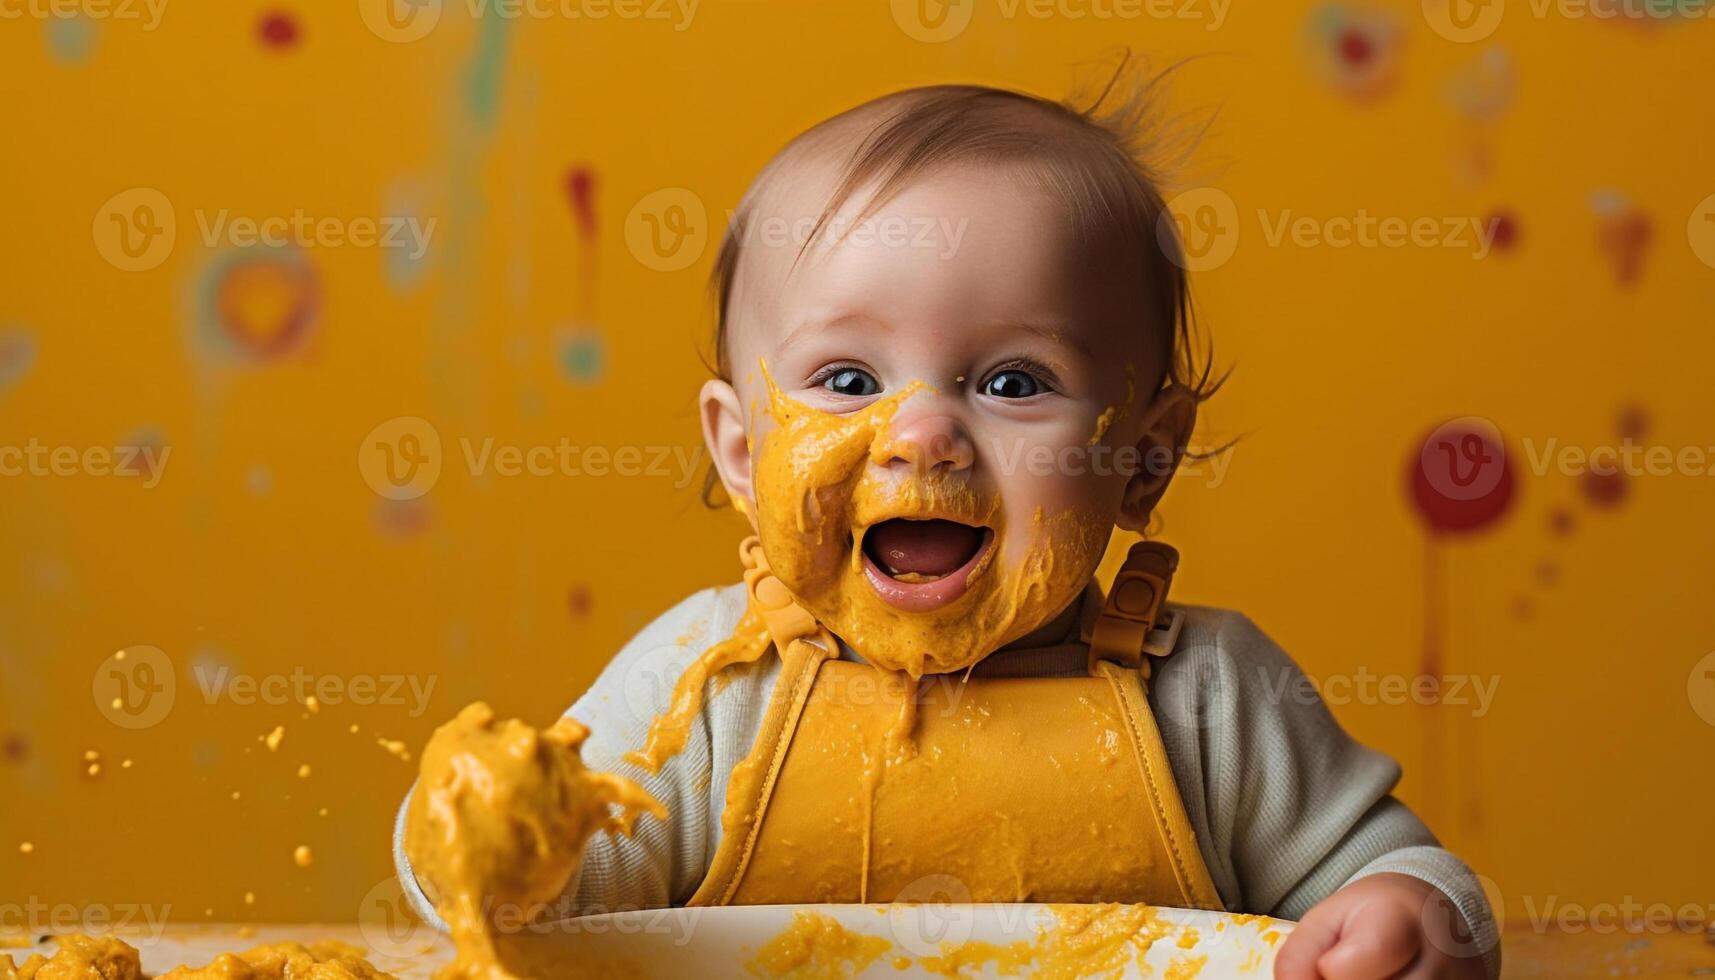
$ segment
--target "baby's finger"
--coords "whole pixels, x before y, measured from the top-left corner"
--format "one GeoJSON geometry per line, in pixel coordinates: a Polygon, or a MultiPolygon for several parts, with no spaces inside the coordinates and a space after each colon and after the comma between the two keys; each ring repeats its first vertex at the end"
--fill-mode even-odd
{"type": "Polygon", "coordinates": [[[1276,957],[1274,975],[1276,980],[1322,980],[1317,968],[1318,959],[1335,946],[1340,937],[1340,918],[1336,915],[1319,915],[1313,909],[1288,936],[1276,957]]]}
{"type": "Polygon", "coordinates": [[[1418,958],[1422,943],[1415,917],[1405,913],[1399,906],[1386,903],[1370,903],[1357,906],[1348,914],[1341,928],[1338,942],[1317,960],[1316,969],[1324,980],[1380,980],[1394,977],[1407,969],[1418,958]]]}

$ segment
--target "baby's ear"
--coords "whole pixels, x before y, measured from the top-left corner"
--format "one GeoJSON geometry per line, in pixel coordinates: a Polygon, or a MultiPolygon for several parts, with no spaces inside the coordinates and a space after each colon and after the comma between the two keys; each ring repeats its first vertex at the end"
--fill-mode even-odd
{"type": "Polygon", "coordinates": [[[1142,533],[1147,527],[1151,515],[1158,504],[1186,451],[1196,421],[1197,399],[1192,391],[1182,385],[1172,384],[1160,391],[1145,410],[1144,426],[1136,444],[1139,462],[1138,470],[1129,479],[1125,488],[1117,524],[1123,529],[1142,533]]]}
{"type": "Polygon", "coordinates": [[[753,512],[752,470],[746,427],[738,394],[728,382],[717,379],[706,382],[700,392],[699,407],[705,444],[717,473],[728,495],[747,517],[753,512]]]}

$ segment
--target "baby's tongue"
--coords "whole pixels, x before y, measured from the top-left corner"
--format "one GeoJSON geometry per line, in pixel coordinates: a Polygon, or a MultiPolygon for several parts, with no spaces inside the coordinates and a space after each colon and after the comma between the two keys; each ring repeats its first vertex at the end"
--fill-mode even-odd
{"type": "Polygon", "coordinates": [[[873,560],[890,574],[911,573],[934,576],[946,575],[956,570],[972,557],[982,541],[981,529],[946,520],[916,520],[894,519],[872,526],[864,535],[865,547],[873,560]]]}

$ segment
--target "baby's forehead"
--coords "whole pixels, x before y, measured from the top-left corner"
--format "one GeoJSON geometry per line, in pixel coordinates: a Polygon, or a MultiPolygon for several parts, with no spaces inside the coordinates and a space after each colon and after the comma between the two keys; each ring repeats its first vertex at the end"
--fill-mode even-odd
{"type": "MultiPolygon", "coordinates": [[[[732,233],[739,243],[728,310],[730,324],[742,333],[750,322],[779,323],[785,307],[859,278],[867,282],[907,287],[938,275],[970,274],[979,255],[999,269],[1023,269],[1037,276],[1120,272],[1119,243],[1091,235],[1080,224],[1075,209],[1030,162],[954,159],[881,188],[879,178],[854,187],[843,186],[844,161],[838,154],[824,152],[781,161],[758,187],[732,233]]],[[[994,288],[1005,290],[1004,278],[994,288]]]]}

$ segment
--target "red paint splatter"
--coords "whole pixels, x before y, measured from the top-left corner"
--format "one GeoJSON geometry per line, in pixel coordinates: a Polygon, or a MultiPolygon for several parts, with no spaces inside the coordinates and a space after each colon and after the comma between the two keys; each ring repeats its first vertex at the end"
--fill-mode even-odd
{"type": "Polygon", "coordinates": [[[1607,217],[1602,223],[1598,235],[1599,246],[1610,260],[1617,284],[1628,286],[1634,283],[1641,274],[1644,257],[1653,235],[1653,225],[1648,215],[1635,209],[1607,217]]]}
{"type": "Polygon", "coordinates": [[[1553,561],[1541,561],[1536,567],[1535,576],[1538,584],[1547,587],[1555,585],[1559,580],[1560,572],[1559,568],[1553,561]]]}
{"type": "Polygon", "coordinates": [[[9,762],[22,762],[28,754],[28,743],[23,735],[14,733],[8,735],[0,745],[0,754],[9,762]]]}
{"type": "Polygon", "coordinates": [[[1534,612],[1534,605],[1528,597],[1518,596],[1511,601],[1511,611],[1515,618],[1522,620],[1530,618],[1534,612]]]}
{"type": "Polygon", "coordinates": [[[1497,210],[1489,215],[1488,222],[1492,232],[1492,244],[1495,252],[1509,252],[1516,246],[1518,238],[1518,220],[1512,212],[1505,210],[1497,210]]]}
{"type": "Polygon", "coordinates": [[[294,46],[300,38],[300,29],[296,18],[288,12],[279,10],[266,12],[257,24],[258,38],[264,46],[277,50],[281,50],[294,46]]]}
{"type": "Polygon", "coordinates": [[[1339,57],[1349,65],[1360,66],[1367,64],[1374,56],[1375,50],[1371,39],[1359,30],[1348,30],[1339,37],[1337,47],[1339,57]]]}
{"type": "Polygon", "coordinates": [[[1624,502],[1629,490],[1629,485],[1624,475],[1617,467],[1603,472],[1592,469],[1586,472],[1581,479],[1580,488],[1586,499],[1592,506],[1603,509],[1615,509],[1624,502]]]}
{"type": "Polygon", "coordinates": [[[569,611],[575,618],[583,618],[589,614],[593,601],[593,597],[589,588],[585,585],[580,584],[572,587],[568,594],[567,601],[569,611]]]}
{"type": "Polygon", "coordinates": [[[1616,430],[1623,440],[1640,441],[1647,436],[1651,428],[1651,419],[1647,409],[1635,402],[1622,407],[1616,415],[1616,430]]]}
{"type": "Polygon", "coordinates": [[[1564,507],[1558,507],[1550,514],[1548,527],[1558,537],[1568,537],[1576,528],[1576,519],[1572,511],[1564,507]]]}
{"type": "Polygon", "coordinates": [[[1448,421],[1427,434],[1409,458],[1406,491],[1431,533],[1444,534],[1473,532],[1483,529],[1504,515],[1513,503],[1516,483],[1514,470],[1499,430],[1487,421],[1473,417],[1448,421]]]}
{"type": "Polygon", "coordinates": [[[594,238],[596,231],[596,217],[594,198],[596,179],[593,169],[583,165],[576,165],[569,169],[565,177],[565,190],[570,202],[581,237],[594,238]]]}

